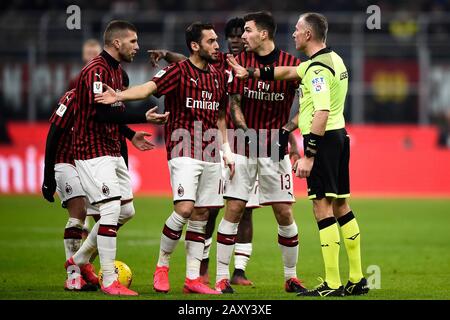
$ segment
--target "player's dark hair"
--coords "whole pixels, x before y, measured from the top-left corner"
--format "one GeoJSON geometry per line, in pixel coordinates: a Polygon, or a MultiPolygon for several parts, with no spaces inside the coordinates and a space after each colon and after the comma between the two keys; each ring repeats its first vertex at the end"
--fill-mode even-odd
{"type": "Polygon", "coordinates": [[[213,30],[214,26],[210,23],[204,23],[197,21],[195,22],[194,22],[186,28],[185,34],[186,44],[190,52],[192,53],[193,51],[191,47],[191,42],[193,42],[200,43],[202,38],[202,31],[205,30],[213,30]]]}
{"type": "Polygon", "coordinates": [[[129,86],[129,77],[127,73],[123,68],[122,70],[122,84],[124,88],[128,88],[129,86]]]}
{"type": "Polygon", "coordinates": [[[310,13],[306,13],[301,16],[304,20],[312,29],[314,35],[312,36],[316,39],[325,42],[327,37],[328,28],[328,24],[327,20],[325,16],[321,14],[312,12],[308,12],[310,13]]]}
{"type": "Polygon", "coordinates": [[[137,30],[135,26],[131,23],[127,21],[121,20],[114,20],[110,22],[109,22],[105,30],[104,35],[104,44],[107,45],[111,45],[113,40],[117,37],[117,32],[122,32],[128,30],[133,31],[137,33],[137,30]]]}
{"type": "Polygon", "coordinates": [[[230,37],[234,29],[241,29],[243,32],[245,23],[244,19],[236,17],[236,18],[231,19],[226,23],[225,28],[225,36],[226,38],[230,37]]]}
{"type": "Polygon", "coordinates": [[[245,22],[252,21],[254,21],[256,26],[259,30],[267,30],[268,32],[269,39],[273,40],[276,32],[277,26],[275,22],[271,13],[266,11],[259,11],[261,12],[250,13],[244,16],[244,18],[245,22]]]}

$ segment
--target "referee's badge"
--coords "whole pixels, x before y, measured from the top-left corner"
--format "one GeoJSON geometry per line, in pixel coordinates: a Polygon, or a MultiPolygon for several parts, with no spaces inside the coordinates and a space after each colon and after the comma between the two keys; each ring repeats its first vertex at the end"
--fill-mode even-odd
{"type": "Polygon", "coordinates": [[[325,81],[323,77],[317,77],[312,79],[312,85],[314,89],[315,92],[319,92],[326,91],[327,88],[326,85],[325,81]]]}

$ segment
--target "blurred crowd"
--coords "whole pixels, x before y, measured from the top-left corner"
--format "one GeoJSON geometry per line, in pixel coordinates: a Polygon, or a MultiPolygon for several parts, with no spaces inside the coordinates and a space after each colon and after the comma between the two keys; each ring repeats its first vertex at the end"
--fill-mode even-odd
{"type": "Polygon", "coordinates": [[[370,5],[379,5],[382,10],[388,10],[395,11],[404,9],[428,12],[437,10],[442,11],[446,11],[450,10],[450,0],[401,0],[397,1],[379,0],[336,0],[332,1],[322,0],[305,0],[301,1],[295,0],[212,0],[208,1],[202,0],[166,0],[162,1],[156,0],[83,0],[79,1],[69,0],[16,0],[14,1],[4,1],[0,3],[0,7],[1,11],[12,10],[49,10],[53,9],[57,10],[66,8],[70,5],[75,4],[83,8],[102,10],[143,10],[166,11],[211,10],[238,11],[247,10],[264,9],[274,11],[288,11],[292,10],[311,11],[344,11],[348,12],[365,10],[370,5]]]}

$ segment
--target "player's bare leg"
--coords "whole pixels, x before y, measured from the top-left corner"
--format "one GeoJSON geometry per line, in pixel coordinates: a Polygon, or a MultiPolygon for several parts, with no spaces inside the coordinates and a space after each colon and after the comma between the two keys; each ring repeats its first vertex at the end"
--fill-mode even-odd
{"type": "Polygon", "coordinates": [[[281,250],[284,268],[285,290],[288,292],[301,292],[306,291],[298,278],[297,279],[296,267],[298,259],[298,229],[294,220],[291,203],[273,203],[272,208],[278,223],[278,243],[281,250]]]}
{"type": "Polygon", "coordinates": [[[360,231],[357,221],[348,203],[347,199],[343,198],[333,200],[333,213],[339,224],[342,234],[349,262],[349,279],[344,290],[346,295],[357,295],[366,294],[369,290],[366,280],[363,275],[361,266],[360,231]]]}
{"type": "Polygon", "coordinates": [[[209,260],[209,254],[212,242],[212,239],[215,227],[217,217],[219,213],[220,209],[216,208],[210,208],[209,211],[208,221],[206,225],[205,234],[205,246],[201,263],[200,268],[200,275],[201,279],[204,284],[209,284],[209,276],[208,272],[209,260]]]}
{"type": "Polygon", "coordinates": [[[252,251],[252,240],[253,232],[252,215],[253,209],[249,208],[246,208],[242,217],[239,224],[238,229],[235,247],[235,254],[234,252],[235,260],[235,267],[231,281],[232,284],[245,285],[253,285],[252,281],[248,280],[245,274],[245,270],[248,262],[250,258],[252,251]]]}
{"type": "Polygon", "coordinates": [[[238,227],[240,221],[244,212],[246,203],[245,201],[237,199],[228,199],[226,202],[226,208],[224,216],[219,225],[217,235],[217,262],[216,285],[216,290],[226,293],[233,293],[233,290],[230,285],[229,280],[230,279],[229,266],[231,258],[235,245],[238,227]]]}

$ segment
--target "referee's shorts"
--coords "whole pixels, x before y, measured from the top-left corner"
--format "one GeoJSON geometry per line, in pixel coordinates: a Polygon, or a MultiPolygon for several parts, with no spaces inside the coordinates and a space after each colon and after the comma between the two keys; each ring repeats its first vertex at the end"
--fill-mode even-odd
{"type": "MultiPolygon", "coordinates": [[[[349,137],[345,128],[326,131],[321,143],[317,154],[315,157],[313,168],[308,179],[307,177],[308,195],[309,199],[321,199],[325,197],[338,198],[348,198],[350,194],[349,167],[350,151],[350,144],[349,137]]],[[[305,151],[309,135],[304,135],[304,145],[305,151]]]]}

